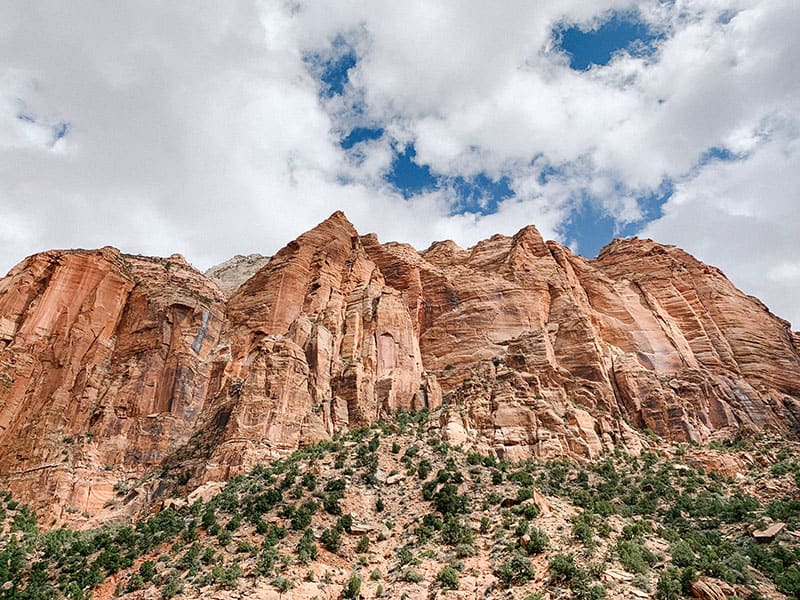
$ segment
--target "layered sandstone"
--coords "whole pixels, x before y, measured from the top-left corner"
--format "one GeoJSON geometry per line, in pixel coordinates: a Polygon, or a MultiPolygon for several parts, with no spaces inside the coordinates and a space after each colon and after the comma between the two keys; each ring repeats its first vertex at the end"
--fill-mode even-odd
{"type": "Polygon", "coordinates": [[[557,243],[544,242],[534,227],[526,227],[513,237],[495,236],[464,251],[451,242],[438,243],[421,253],[400,244],[378,244],[374,237],[365,237],[365,245],[391,285],[402,290],[420,336],[420,346],[426,366],[439,370],[442,387],[463,405],[446,428],[458,439],[481,441],[512,456],[578,454],[590,456],[620,443],[635,451],[640,443],[629,425],[678,441],[707,441],[710,432],[725,428],[773,429],[797,433],[800,429],[800,361],[788,324],[770,313],[762,303],[741,293],[718,270],[703,264],[679,249],[637,239],[614,241],[594,261],[578,257],[557,243]]]}
{"type": "Polygon", "coordinates": [[[342,213],[336,213],[271,257],[240,257],[203,276],[177,255],[166,260],[124,255],[115,250],[46,252],[26,259],[0,281],[0,475],[16,494],[32,500],[56,521],[103,513],[103,506],[146,501],[163,490],[157,479],[125,497],[126,486],[161,467],[195,482],[228,477],[256,463],[351,427],[369,423],[396,409],[442,408],[434,423],[448,440],[511,457],[593,456],[615,446],[637,453],[647,429],[667,439],[699,442],[741,428],[795,435],[800,431],[800,363],[797,334],[758,301],[741,293],[719,272],[676,248],[636,239],[614,241],[594,261],[578,257],[528,226],[512,237],[497,235],[466,250],[449,241],[436,243],[422,253],[401,243],[380,243],[374,235],[360,236],[342,213]]]}
{"type": "Polygon", "coordinates": [[[224,301],[218,289],[177,255],[164,260],[127,256],[109,247],[99,251],[54,251],[36,255],[17,265],[0,284],[0,472],[13,492],[24,498],[34,496],[47,515],[59,519],[76,514],[100,512],[126,479],[156,469],[168,455],[189,439],[207,398],[212,349],[217,345],[224,318],[224,301]]]}

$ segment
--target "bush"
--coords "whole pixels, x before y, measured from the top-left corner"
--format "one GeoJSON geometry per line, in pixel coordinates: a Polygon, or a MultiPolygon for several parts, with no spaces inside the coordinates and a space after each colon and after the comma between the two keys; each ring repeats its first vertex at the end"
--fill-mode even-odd
{"type": "Polygon", "coordinates": [[[682,595],[682,590],[681,571],[673,567],[663,571],[659,577],[656,590],[656,598],[659,600],[679,600],[682,595]]]}
{"type": "Polygon", "coordinates": [[[342,598],[355,600],[360,597],[361,583],[361,578],[355,573],[353,573],[346,583],[342,591],[342,598]]]}
{"type": "Polygon", "coordinates": [[[630,541],[620,540],[617,544],[616,550],[621,562],[625,569],[633,573],[646,574],[651,565],[655,563],[657,559],[655,555],[645,547],[636,541],[630,541]]]}
{"type": "Polygon", "coordinates": [[[183,591],[183,586],[176,576],[172,575],[165,582],[161,587],[162,598],[166,600],[174,597],[183,591]]]}
{"type": "Polygon", "coordinates": [[[540,529],[534,527],[529,529],[528,533],[529,539],[528,538],[526,549],[529,555],[538,554],[544,551],[547,547],[549,543],[549,539],[545,532],[540,529]]]}
{"type": "Polygon", "coordinates": [[[416,583],[423,581],[424,577],[418,572],[411,569],[407,569],[400,575],[400,580],[405,582],[416,583]]]}
{"type": "Polygon", "coordinates": [[[341,548],[342,542],[342,537],[338,528],[328,528],[323,531],[320,537],[320,542],[331,552],[336,553],[341,548]]]}
{"type": "Polygon", "coordinates": [[[444,515],[462,513],[466,512],[467,508],[467,499],[466,495],[458,495],[458,486],[448,483],[435,493],[433,501],[437,510],[444,515]]]}
{"type": "Polygon", "coordinates": [[[580,569],[574,564],[574,558],[572,554],[556,554],[549,559],[550,580],[554,582],[569,583],[578,578],[580,574],[580,569]]]}
{"type": "Polygon", "coordinates": [[[323,507],[326,512],[332,515],[342,515],[342,510],[339,502],[341,498],[341,492],[333,492],[324,498],[323,503],[323,507]]]}
{"type": "Polygon", "coordinates": [[[303,533],[297,547],[297,555],[298,561],[302,564],[307,564],[312,561],[317,559],[318,555],[318,551],[312,529],[306,528],[303,533]]]}
{"type": "Polygon", "coordinates": [[[574,538],[582,543],[586,547],[591,548],[594,544],[594,537],[593,518],[591,514],[586,512],[584,512],[572,518],[572,534],[574,538]]]}
{"type": "Polygon", "coordinates": [[[488,533],[490,525],[490,521],[488,517],[484,516],[481,519],[479,532],[483,535],[487,534],[488,533]]]}
{"type": "Polygon", "coordinates": [[[417,467],[417,472],[418,478],[422,481],[426,480],[432,469],[431,463],[425,459],[421,459],[417,467]]]}
{"type": "Polygon", "coordinates": [[[436,577],[436,579],[444,589],[456,590],[459,586],[459,579],[457,571],[452,566],[444,566],[439,572],[436,577]]]}
{"type": "Polygon", "coordinates": [[[680,540],[672,544],[671,551],[672,561],[675,566],[680,567],[688,567],[693,565],[695,561],[695,555],[690,545],[686,541],[680,540]]]}
{"type": "Polygon", "coordinates": [[[261,552],[256,562],[255,569],[256,574],[264,577],[268,577],[272,575],[277,561],[280,557],[280,555],[276,548],[271,546],[267,546],[261,552]]]}
{"type": "Polygon", "coordinates": [[[522,584],[534,578],[535,572],[530,560],[516,552],[511,558],[503,562],[496,571],[496,575],[501,582],[504,588],[508,588],[513,586],[522,584]]]}
{"type": "Polygon", "coordinates": [[[294,586],[294,582],[287,578],[280,576],[273,578],[271,583],[279,593],[281,595],[291,590],[294,586]]]}
{"type": "Polygon", "coordinates": [[[451,515],[446,515],[444,519],[441,531],[443,541],[447,544],[453,546],[457,546],[461,544],[473,545],[473,538],[471,530],[469,526],[464,524],[459,518],[451,515]]]}
{"type": "Polygon", "coordinates": [[[404,566],[410,564],[414,559],[413,555],[411,551],[407,546],[402,546],[404,547],[399,548],[397,552],[399,565],[404,566]]]}
{"type": "Polygon", "coordinates": [[[340,530],[345,532],[350,533],[352,528],[353,522],[353,516],[349,513],[342,516],[337,519],[336,528],[340,530]]]}

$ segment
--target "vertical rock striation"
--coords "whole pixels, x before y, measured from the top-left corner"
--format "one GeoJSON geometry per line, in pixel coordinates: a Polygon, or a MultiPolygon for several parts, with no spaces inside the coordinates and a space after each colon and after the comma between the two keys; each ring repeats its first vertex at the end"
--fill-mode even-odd
{"type": "Polygon", "coordinates": [[[644,442],[643,429],[672,440],[700,442],[742,428],[796,436],[800,430],[800,361],[798,335],[756,299],[743,295],[719,272],[678,249],[646,240],[615,240],[594,261],[575,256],[559,244],[544,241],[533,225],[512,236],[496,235],[466,250],[451,242],[439,242],[422,252],[401,243],[380,243],[374,235],[360,236],[342,213],[337,213],[269,258],[255,257],[232,261],[209,273],[226,287],[190,267],[179,255],[164,259],[123,255],[116,250],[47,252],[27,258],[0,281],[0,476],[15,493],[58,522],[103,514],[105,505],[145,503],[163,490],[156,477],[143,486],[141,478],[167,467],[195,481],[223,478],[346,428],[368,424],[397,409],[439,408],[437,423],[446,439],[510,457],[592,456],[616,446],[636,453],[644,442]],[[127,484],[139,479],[138,490],[125,495],[127,484]]]}

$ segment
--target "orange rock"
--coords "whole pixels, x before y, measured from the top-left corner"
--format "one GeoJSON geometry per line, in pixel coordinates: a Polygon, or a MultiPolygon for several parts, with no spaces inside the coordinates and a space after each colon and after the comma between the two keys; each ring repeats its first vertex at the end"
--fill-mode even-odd
{"type": "MultiPolygon", "coordinates": [[[[165,464],[191,475],[195,483],[223,479],[348,427],[365,425],[394,410],[446,407],[431,422],[448,440],[510,458],[574,456],[591,457],[616,446],[636,454],[648,443],[641,433],[645,429],[670,440],[703,442],[735,430],[794,432],[800,430],[800,361],[798,335],[757,300],[741,293],[719,272],[678,249],[646,240],[615,240],[594,261],[578,257],[555,242],[544,242],[533,225],[511,237],[496,235],[466,250],[451,242],[439,242],[422,252],[402,243],[380,243],[374,235],[360,236],[342,213],[336,213],[268,259],[258,256],[236,258],[208,272],[224,286],[228,299],[213,279],[194,270],[179,254],[163,259],[123,255],[113,248],[91,251],[51,251],[27,258],[0,281],[0,476],[4,485],[57,523],[99,513],[119,503],[117,491],[165,464]]],[[[144,499],[158,493],[157,485],[136,496],[144,499]]]]}

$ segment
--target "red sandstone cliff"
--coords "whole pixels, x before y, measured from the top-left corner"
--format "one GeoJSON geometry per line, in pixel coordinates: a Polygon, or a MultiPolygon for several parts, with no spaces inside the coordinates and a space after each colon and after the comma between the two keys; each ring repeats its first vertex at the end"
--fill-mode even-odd
{"type": "MultiPolygon", "coordinates": [[[[796,334],[757,300],[741,293],[719,272],[678,249],[643,240],[616,240],[593,261],[577,257],[555,242],[544,242],[535,227],[526,227],[513,237],[494,236],[465,251],[451,242],[436,243],[422,253],[398,243],[380,244],[374,235],[360,237],[342,213],[337,213],[287,246],[226,298],[216,284],[177,256],[166,259],[126,256],[109,247],[99,251],[53,251],[27,258],[0,281],[0,477],[15,493],[58,522],[102,514],[104,505],[121,500],[126,485],[165,465],[183,470],[196,481],[227,477],[255,463],[400,408],[436,408],[446,400],[438,421],[446,438],[512,456],[594,455],[615,445],[637,452],[644,428],[668,439],[703,442],[713,432],[730,428],[769,429],[795,436],[800,430],[800,359],[796,334]]],[[[143,503],[160,492],[154,478],[134,500],[143,503]]]]}

